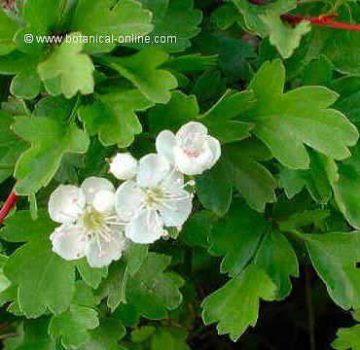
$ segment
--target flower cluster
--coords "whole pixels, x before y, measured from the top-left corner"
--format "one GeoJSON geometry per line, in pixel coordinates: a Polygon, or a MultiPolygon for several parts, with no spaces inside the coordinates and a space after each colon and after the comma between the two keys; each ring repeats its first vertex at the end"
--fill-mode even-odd
{"type": "Polygon", "coordinates": [[[50,196],[48,208],[51,219],[61,224],[50,236],[54,252],[69,261],[86,257],[90,266],[99,267],[109,265],[111,261],[120,259],[127,245],[128,240],[140,244],[150,244],[163,237],[168,235],[168,228],[176,227],[179,231],[191,213],[193,196],[191,188],[194,184],[192,178],[185,182],[185,176],[199,175],[213,166],[222,154],[219,141],[209,135],[206,127],[198,122],[191,122],[180,128],[176,135],[167,130],[160,133],[156,140],[156,153],[146,155],[138,161],[129,153],[119,153],[111,161],[110,172],[118,179],[123,181],[117,189],[107,179],[92,177],[85,180],[80,187],[69,185],[61,185],[50,196]]]}

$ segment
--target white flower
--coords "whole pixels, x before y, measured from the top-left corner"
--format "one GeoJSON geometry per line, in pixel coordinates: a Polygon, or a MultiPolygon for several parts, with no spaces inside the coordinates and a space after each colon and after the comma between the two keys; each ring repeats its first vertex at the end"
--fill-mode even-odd
{"type": "Polygon", "coordinates": [[[166,157],[168,161],[172,164],[181,172],[186,175],[198,175],[211,168],[219,160],[221,153],[221,147],[219,141],[208,134],[208,130],[202,123],[196,122],[190,122],[180,128],[175,136],[170,130],[161,131],[156,140],[156,148],[158,153],[166,157]]]}
{"type": "Polygon", "coordinates": [[[186,185],[182,175],[173,168],[163,156],[156,154],[149,154],[142,158],[139,162],[138,174],[135,180],[131,180],[124,183],[117,189],[115,200],[115,207],[118,214],[122,220],[129,222],[125,229],[125,235],[135,243],[146,244],[152,243],[168,233],[164,227],[177,227],[182,225],[186,221],[190,214],[192,209],[192,194],[185,190],[186,185]]]}
{"type": "Polygon", "coordinates": [[[80,188],[70,185],[61,185],[51,194],[48,205],[49,214],[52,220],[61,224],[51,235],[50,239],[52,243],[53,251],[66,260],[74,260],[86,257],[91,267],[102,267],[110,264],[112,260],[119,260],[126,245],[126,239],[123,234],[123,225],[117,217],[114,208],[115,189],[111,182],[103,178],[91,177],[84,181],[80,188]]]}
{"type": "Polygon", "coordinates": [[[137,160],[129,153],[118,153],[112,160],[110,164],[110,173],[112,173],[117,179],[122,180],[129,180],[136,176],[138,163],[137,160]]]}

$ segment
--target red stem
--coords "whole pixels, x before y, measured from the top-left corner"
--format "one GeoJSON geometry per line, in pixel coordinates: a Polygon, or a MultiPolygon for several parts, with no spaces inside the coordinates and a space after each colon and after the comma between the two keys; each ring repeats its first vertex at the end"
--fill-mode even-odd
{"type": "Polygon", "coordinates": [[[332,19],[338,16],[335,14],[326,16],[312,17],[305,16],[299,15],[287,14],[283,14],[281,18],[291,24],[295,25],[305,20],[310,22],[315,25],[320,26],[327,27],[344,30],[353,31],[360,31],[360,24],[352,24],[343,22],[335,21],[332,19]]]}
{"type": "MultiPolygon", "coordinates": [[[[342,22],[332,20],[337,17],[337,14],[325,15],[321,15],[317,17],[313,17],[300,15],[296,14],[283,14],[281,17],[282,19],[292,25],[296,25],[302,21],[309,21],[314,25],[333,28],[338,29],[352,31],[360,31],[360,24],[353,24],[342,22]]],[[[269,4],[264,0],[249,0],[249,2],[255,5],[259,6],[263,6],[269,4]]]]}
{"type": "Polygon", "coordinates": [[[1,225],[6,218],[11,210],[15,205],[17,201],[18,197],[14,192],[11,192],[9,195],[0,211],[0,223],[1,225]]]}

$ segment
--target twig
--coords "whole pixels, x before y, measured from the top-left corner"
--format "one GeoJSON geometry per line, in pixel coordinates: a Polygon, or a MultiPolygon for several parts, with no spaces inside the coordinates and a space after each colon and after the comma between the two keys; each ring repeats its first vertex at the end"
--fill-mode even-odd
{"type": "MultiPolygon", "coordinates": [[[[355,31],[360,31],[360,24],[352,24],[343,22],[335,21],[334,20],[337,16],[337,14],[324,15],[320,15],[317,17],[306,16],[297,14],[287,14],[282,14],[281,18],[285,21],[294,26],[303,21],[308,21],[314,25],[333,28],[342,30],[355,31]]],[[[251,3],[257,6],[265,6],[269,4],[264,0],[247,0],[251,3]]]]}
{"type": "Polygon", "coordinates": [[[9,333],[0,335],[0,340],[6,339],[10,337],[14,337],[18,335],[17,333],[13,332],[11,333],[9,333]]]}
{"type": "Polygon", "coordinates": [[[342,22],[332,20],[337,17],[337,14],[333,14],[324,16],[315,17],[311,17],[299,15],[287,14],[283,14],[281,18],[291,24],[295,25],[303,21],[309,21],[314,25],[333,28],[338,29],[352,31],[360,31],[360,24],[353,24],[342,22]]]}
{"type": "Polygon", "coordinates": [[[9,194],[9,195],[0,211],[0,224],[2,224],[5,219],[8,215],[9,213],[16,204],[18,198],[14,191],[9,194]]]}

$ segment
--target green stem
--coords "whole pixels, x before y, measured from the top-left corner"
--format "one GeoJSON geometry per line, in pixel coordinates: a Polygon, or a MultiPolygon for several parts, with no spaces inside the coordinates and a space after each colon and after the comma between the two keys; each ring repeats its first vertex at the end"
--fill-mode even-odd
{"type": "Polygon", "coordinates": [[[77,110],[80,104],[80,96],[78,95],[75,103],[68,120],[70,121],[68,122],[72,122],[75,121],[77,110]]]}
{"type": "Polygon", "coordinates": [[[291,230],[288,232],[298,239],[302,241],[305,241],[307,239],[304,234],[303,234],[299,231],[294,229],[292,230],[291,230]]]}

